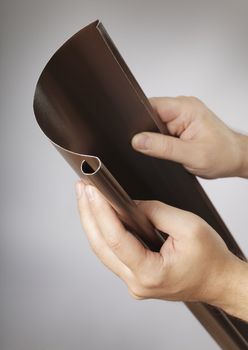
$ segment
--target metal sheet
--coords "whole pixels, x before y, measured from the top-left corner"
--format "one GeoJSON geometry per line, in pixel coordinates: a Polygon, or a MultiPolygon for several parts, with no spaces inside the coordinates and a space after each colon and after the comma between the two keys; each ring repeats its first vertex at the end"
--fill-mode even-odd
{"type": "MultiPolygon", "coordinates": [[[[102,24],[97,20],[78,32],[57,50],[44,69],[37,83],[34,99],[34,110],[37,121],[43,131],[53,144],[84,182],[93,184],[100,190],[116,211],[127,228],[148,247],[155,251],[159,250],[167,235],[156,230],[148,220],[138,209],[132,199],[155,199],[195,213],[207,221],[222,237],[232,252],[243,259],[245,258],[242,252],[195,177],[187,172],[180,164],[146,156],[133,150],[131,140],[136,133],[144,131],[167,133],[166,127],[155,112],[102,24]]],[[[223,349],[248,349],[248,324],[236,319],[213,307],[199,303],[187,303],[188,307],[223,349]]]]}

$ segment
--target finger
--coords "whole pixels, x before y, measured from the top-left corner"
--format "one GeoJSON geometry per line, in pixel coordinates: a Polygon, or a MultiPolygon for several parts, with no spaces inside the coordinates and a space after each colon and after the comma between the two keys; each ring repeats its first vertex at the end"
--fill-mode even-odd
{"type": "Polygon", "coordinates": [[[189,165],[192,159],[193,147],[191,143],[172,136],[165,135],[157,133],[149,132],[144,132],[135,135],[132,140],[132,144],[133,148],[139,151],[148,155],[163,159],[171,160],[177,162],[182,163],[185,165],[189,165]]]}
{"type": "Polygon", "coordinates": [[[111,249],[118,258],[127,266],[133,271],[137,271],[140,266],[144,264],[148,254],[153,253],[144,248],[144,247],[133,235],[126,230],[121,222],[117,216],[115,212],[109,204],[95,187],[88,185],[90,186],[86,186],[86,191],[89,199],[92,212],[95,218],[98,225],[101,229],[102,234],[106,242],[111,249]]]}
{"type": "Polygon", "coordinates": [[[91,211],[88,201],[84,192],[84,185],[81,180],[76,183],[77,196],[78,200],[78,208],[82,225],[88,239],[90,245],[95,254],[96,254],[106,267],[107,267],[111,270],[118,276],[125,280],[128,279],[131,272],[116,256],[109,247],[102,236],[101,232],[91,211]]]}
{"type": "Polygon", "coordinates": [[[182,104],[180,100],[181,99],[170,97],[150,97],[149,100],[152,106],[158,114],[160,116],[161,120],[167,123],[173,120],[179,116],[182,112],[182,104]]]}
{"type": "Polygon", "coordinates": [[[158,201],[141,201],[136,202],[140,210],[142,210],[147,217],[153,224],[156,228],[162,231],[168,233],[172,237],[176,239],[181,239],[187,236],[187,233],[194,230],[195,226],[201,219],[196,216],[195,214],[179,209],[158,201]]]}

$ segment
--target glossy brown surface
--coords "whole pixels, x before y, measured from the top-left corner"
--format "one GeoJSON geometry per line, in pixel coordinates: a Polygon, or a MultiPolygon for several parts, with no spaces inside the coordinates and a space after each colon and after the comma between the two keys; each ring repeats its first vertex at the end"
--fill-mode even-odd
{"type": "MultiPolygon", "coordinates": [[[[167,132],[166,127],[155,113],[146,97],[101,23],[95,21],[77,33],[58,50],[47,64],[40,77],[36,88],[34,100],[34,110],[38,124],[57,149],[82,179],[97,186],[114,208],[127,228],[153,250],[158,251],[167,236],[154,229],[148,220],[137,208],[132,199],[156,199],[177,207],[194,212],[206,220],[223,238],[232,252],[245,259],[239,247],[209,200],[195,177],[186,172],[180,164],[145,156],[133,150],[130,143],[133,135],[142,131],[167,132]]],[[[200,303],[187,303],[189,308],[223,349],[248,349],[248,325],[227,315],[219,310],[200,303]]]]}

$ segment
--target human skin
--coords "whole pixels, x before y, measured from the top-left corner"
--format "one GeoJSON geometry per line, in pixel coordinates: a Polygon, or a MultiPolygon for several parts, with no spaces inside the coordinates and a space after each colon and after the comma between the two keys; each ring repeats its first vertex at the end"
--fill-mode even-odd
{"type": "Polygon", "coordinates": [[[248,178],[248,137],[232,130],[211,111],[205,104],[195,97],[189,97],[181,96],[176,98],[160,97],[154,97],[149,100],[155,110],[166,125],[171,136],[167,136],[158,133],[144,132],[137,135],[132,139],[132,144],[135,149],[150,156],[159,158],[172,160],[181,163],[190,172],[198,176],[206,178],[215,178],[235,176],[244,177],[248,178]]]}
{"type": "MultiPolygon", "coordinates": [[[[132,235],[125,228],[110,205],[95,187],[78,181],[76,185],[78,206],[81,222],[92,249],[104,264],[125,282],[131,295],[137,299],[153,298],[167,300],[194,301],[201,301],[221,308],[225,311],[248,322],[248,264],[242,261],[231,253],[217,232],[202,219],[195,214],[172,207],[158,201],[136,201],[137,205],[154,225],[158,229],[170,235],[159,252],[153,252],[147,249],[132,235]]],[[[233,131],[229,128],[219,119],[198,99],[191,97],[179,97],[177,98],[154,98],[150,99],[152,105],[159,115],[162,121],[166,123],[171,136],[145,132],[141,134],[146,137],[145,145],[150,147],[144,149],[144,144],[140,143],[143,149],[138,149],[137,135],[133,138],[132,144],[135,149],[150,156],[173,160],[182,163],[187,170],[197,175],[208,178],[231,176],[237,176],[248,177],[248,138],[233,131]]]]}

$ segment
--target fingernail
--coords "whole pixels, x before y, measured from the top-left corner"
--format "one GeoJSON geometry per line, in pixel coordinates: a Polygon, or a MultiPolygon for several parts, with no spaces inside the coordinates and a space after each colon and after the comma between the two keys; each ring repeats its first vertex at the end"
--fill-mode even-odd
{"type": "Polygon", "coordinates": [[[85,188],[85,192],[89,201],[93,201],[95,197],[95,189],[94,187],[90,185],[86,185],[85,188]]]}
{"type": "Polygon", "coordinates": [[[75,188],[76,192],[77,199],[81,199],[80,198],[82,194],[82,186],[80,181],[79,180],[76,184],[75,188]]]}
{"type": "Polygon", "coordinates": [[[147,135],[143,134],[138,134],[134,136],[132,140],[132,143],[135,148],[140,149],[146,150],[150,148],[150,139],[147,135]]]}

